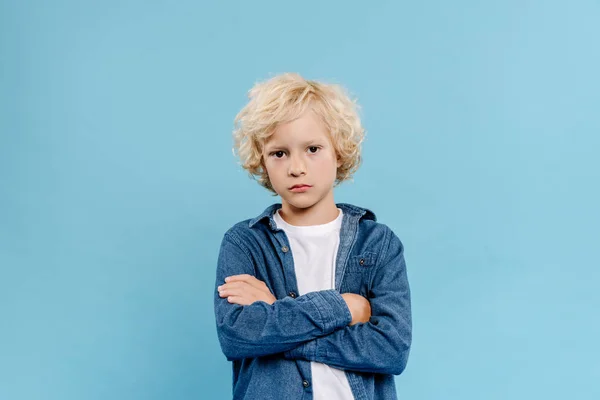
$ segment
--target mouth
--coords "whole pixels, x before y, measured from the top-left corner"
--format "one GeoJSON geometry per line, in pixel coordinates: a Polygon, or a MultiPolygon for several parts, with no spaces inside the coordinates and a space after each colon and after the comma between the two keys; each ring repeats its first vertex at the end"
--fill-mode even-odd
{"type": "Polygon", "coordinates": [[[303,192],[311,188],[312,186],[304,184],[298,184],[300,185],[295,185],[290,188],[291,191],[294,192],[303,192]]]}

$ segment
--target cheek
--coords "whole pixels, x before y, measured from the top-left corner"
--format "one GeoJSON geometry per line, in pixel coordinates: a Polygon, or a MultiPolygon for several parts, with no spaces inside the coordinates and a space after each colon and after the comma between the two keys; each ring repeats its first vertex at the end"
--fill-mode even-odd
{"type": "Polygon", "coordinates": [[[336,159],[330,155],[324,155],[315,160],[315,167],[322,171],[327,171],[332,170],[330,171],[336,172],[337,170],[337,166],[336,159]]]}
{"type": "Polygon", "coordinates": [[[277,184],[278,179],[282,174],[282,169],[280,165],[279,164],[278,166],[276,162],[272,162],[265,164],[266,173],[273,184],[277,184]]]}

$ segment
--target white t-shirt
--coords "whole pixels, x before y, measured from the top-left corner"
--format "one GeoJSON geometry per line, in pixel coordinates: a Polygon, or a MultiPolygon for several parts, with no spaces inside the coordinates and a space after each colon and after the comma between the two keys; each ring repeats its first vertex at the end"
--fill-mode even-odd
{"type": "MultiPolygon", "coordinates": [[[[274,215],[274,219],[278,227],[284,231],[288,237],[291,251],[293,258],[299,293],[301,295],[311,292],[335,288],[335,268],[343,214],[342,210],[338,208],[339,214],[336,219],[326,224],[307,226],[294,226],[285,222],[279,214],[279,209],[274,215]]],[[[344,371],[318,362],[311,362],[313,392],[315,400],[346,400],[354,398],[344,371]]]]}

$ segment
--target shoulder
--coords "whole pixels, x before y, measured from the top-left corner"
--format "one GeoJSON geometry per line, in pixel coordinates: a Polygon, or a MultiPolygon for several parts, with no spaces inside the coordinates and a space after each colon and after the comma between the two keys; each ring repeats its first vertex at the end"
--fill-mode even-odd
{"type": "Polygon", "coordinates": [[[264,250],[265,245],[271,242],[273,234],[270,224],[275,224],[272,221],[272,215],[278,204],[270,206],[257,217],[245,219],[236,223],[226,230],[223,236],[223,241],[227,241],[232,242],[252,253],[252,252],[264,250]]]}
{"type": "Polygon", "coordinates": [[[281,203],[274,203],[269,206],[260,213],[256,217],[245,219],[236,223],[227,230],[225,234],[227,236],[244,236],[249,234],[255,231],[260,231],[267,227],[271,220],[273,215],[277,209],[281,207],[281,203]]]}
{"type": "Polygon", "coordinates": [[[249,237],[251,233],[251,230],[249,226],[251,219],[247,219],[238,222],[233,225],[226,230],[223,236],[223,240],[227,240],[232,241],[240,245],[244,240],[244,239],[249,237]]]}
{"type": "Polygon", "coordinates": [[[395,254],[403,253],[404,249],[404,245],[399,237],[389,224],[383,222],[377,218],[375,213],[372,209],[351,205],[355,210],[359,210],[362,215],[359,220],[358,227],[358,237],[360,241],[369,242],[373,248],[377,249],[380,260],[384,260],[395,254]]]}
{"type": "Polygon", "coordinates": [[[391,228],[386,224],[380,221],[373,210],[371,208],[363,207],[347,203],[338,203],[338,207],[342,208],[345,213],[358,217],[358,221],[359,230],[365,230],[373,233],[374,234],[380,234],[390,236],[394,234],[391,228]]]}

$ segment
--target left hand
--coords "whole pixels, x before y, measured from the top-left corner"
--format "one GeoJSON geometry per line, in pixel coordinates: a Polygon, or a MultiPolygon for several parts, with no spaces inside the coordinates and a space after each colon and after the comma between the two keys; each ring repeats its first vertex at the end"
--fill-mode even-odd
{"type": "Polygon", "coordinates": [[[218,287],[219,296],[223,298],[227,298],[228,302],[241,305],[249,305],[257,301],[263,301],[269,304],[273,304],[277,300],[268,288],[265,282],[259,280],[251,275],[244,274],[240,275],[234,275],[226,278],[226,283],[218,287]]]}

